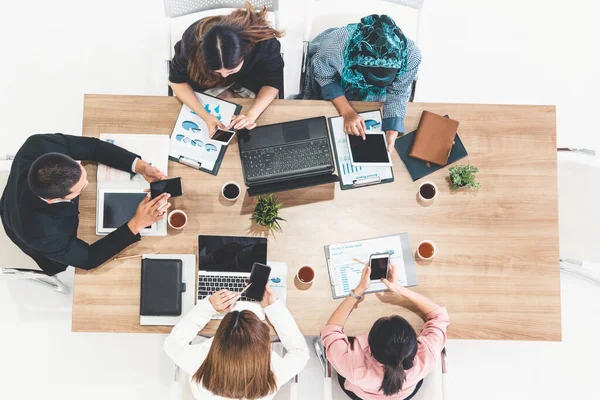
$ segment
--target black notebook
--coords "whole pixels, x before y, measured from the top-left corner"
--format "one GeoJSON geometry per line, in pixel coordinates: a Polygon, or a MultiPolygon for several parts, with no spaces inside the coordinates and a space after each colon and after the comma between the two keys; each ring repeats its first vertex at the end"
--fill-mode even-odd
{"type": "MultiPolygon", "coordinates": [[[[458,134],[457,134],[449,156],[446,165],[442,166],[431,163],[415,158],[408,156],[415,140],[416,131],[413,131],[397,139],[394,146],[412,178],[415,181],[455,162],[467,156],[468,154],[458,134]]],[[[447,114],[445,117],[448,118],[447,114]]]]}
{"type": "Polygon", "coordinates": [[[145,316],[180,316],[182,311],[182,292],[185,292],[187,286],[182,281],[182,271],[183,265],[181,260],[173,259],[142,259],[141,286],[140,315],[145,316]]]}

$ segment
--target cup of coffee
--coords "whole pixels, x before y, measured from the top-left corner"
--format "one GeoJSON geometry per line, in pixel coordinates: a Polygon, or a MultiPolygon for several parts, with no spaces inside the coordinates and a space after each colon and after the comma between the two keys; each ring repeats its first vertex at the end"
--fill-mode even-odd
{"type": "Polygon", "coordinates": [[[420,185],[418,195],[420,201],[427,203],[432,203],[437,195],[438,189],[434,182],[425,182],[420,185]]]}
{"type": "Polygon", "coordinates": [[[436,253],[436,246],[432,241],[428,240],[423,240],[425,241],[420,242],[417,249],[417,255],[419,259],[426,261],[432,260],[434,257],[436,253]]]}
{"type": "Polygon", "coordinates": [[[230,201],[234,201],[237,200],[240,195],[241,191],[241,189],[239,185],[235,182],[231,181],[225,183],[222,187],[222,194],[224,198],[230,201]]]}
{"type": "Polygon", "coordinates": [[[187,215],[184,211],[177,209],[172,211],[171,211],[167,217],[169,226],[174,229],[183,229],[187,223],[187,215]]]}
{"type": "Polygon", "coordinates": [[[296,276],[299,282],[306,285],[311,284],[314,280],[315,276],[315,272],[313,268],[309,265],[303,265],[298,269],[297,274],[296,276]]]}

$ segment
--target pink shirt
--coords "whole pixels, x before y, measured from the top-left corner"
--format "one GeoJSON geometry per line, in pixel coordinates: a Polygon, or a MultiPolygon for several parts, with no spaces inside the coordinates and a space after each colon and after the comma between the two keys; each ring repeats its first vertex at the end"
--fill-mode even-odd
{"type": "Polygon", "coordinates": [[[440,307],[425,316],[427,320],[418,338],[418,348],[412,368],[406,371],[406,380],[401,391],[389,397],[384,395],[380,389],[384,373],[383,365],[374,359],[371,354],[368,342],[368,335],[360,335],[355,338],[352,348],[342,326],[334,325],[328,325],[322,330],[321,337],[326,350],[327,359],[338,373],[346,378],[345,388],[364,400],[375,399],[381,399],[402,400],[409,396],[414,390],[418,382],[426,376],[435,366],[447,339],[446,330],[449,323],[449,316],[446,308],[440,307]]]}

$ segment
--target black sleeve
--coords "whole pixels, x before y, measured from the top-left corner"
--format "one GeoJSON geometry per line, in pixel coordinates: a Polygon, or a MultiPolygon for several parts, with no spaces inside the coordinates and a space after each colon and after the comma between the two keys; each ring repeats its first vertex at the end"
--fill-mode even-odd
{"type": "Polygon", "coordinates": [[[127,247],[141,239],[140,234],[134,235],[126,224],[120,227],[103,238],[90,245],[82,240],[73,237],[68,243],[64,244],[64,236],[46,237],[44,241],[44,248],[54,250],[48,251],[39,251],[45,256],[52,260],[60,263],[78,268],[87,270],[95,268],[101,265],[119,253],[127,247]]]}
{"type": "Polygon", "coordinates": [[[174,48],[175,50],[174,58],[170,61],[169,76],[169,81],[172,83],[186,83],[190,78],[187,69],[189,59],[182,48],[182,41],[178,41],[174,48]]]}
{"type": "Polygon", "coordinates": [[[283,76],[284,62],[281,53],[281,47],[280,42],[274,38],[259,43],[262,47],[260,51],[261,60],[256,63],[259,70],[257,78],[259,86],[269,86],[278,89],[281,93],[283,89],[283,76]]]}
{"type": "Polygon", "coordinates": [[[68,135],[58,134],[40,134],[31,136],[23,145],[24,153],[27,153],[28,158],[32,161],[45,153],[56,152],[64,154],[76,160],[94,161],[122,171],[131,172],[131,167],[135,158],[142,158],[137,155],[113,144],[94,138],[68,135]]]}

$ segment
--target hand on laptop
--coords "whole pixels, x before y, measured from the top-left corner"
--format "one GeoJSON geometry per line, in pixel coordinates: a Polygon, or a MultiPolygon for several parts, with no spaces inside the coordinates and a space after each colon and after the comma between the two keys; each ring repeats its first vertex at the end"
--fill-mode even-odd
{"type": "Polygon", "coordinates": [[[360,136],[365,139],[366,126],[364,121],[351,107],[348,111],[342,114],[343,119],[344,123],[344,132],[353,135],[360,136]]]}
{"type": "Polygon", "coordinates": [[[154,199],[150,200],[150,194],[149,192],[139,205],[133,218],[127,224],[132,233],[136,235],[142,231],[145,228],[155,223],[159,220],[164,218],[167,214],[167,211],[171,205],[168,201],[170,196],[168,193],[164,193],[154,199]]]}
{"type": "Polygon", "coordinates": [[[225,289],[222,289],[210,295],[209,300],[211,304],[216,311],[220,313],[227,312],[231,310],[239,298],[239,293],[229,291],[225,289]]]}
{"type": "Polygon", "coordinates": [[[256,123],[255,122],[257,118],[250,115],[246,115],[240,114],[238,115],[234,115],[231,122],[228,127],[228,129],[235,129],[235,130],[244,128],[250,130],[256,127],[256,123]]]}

